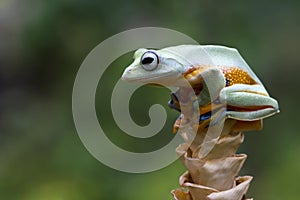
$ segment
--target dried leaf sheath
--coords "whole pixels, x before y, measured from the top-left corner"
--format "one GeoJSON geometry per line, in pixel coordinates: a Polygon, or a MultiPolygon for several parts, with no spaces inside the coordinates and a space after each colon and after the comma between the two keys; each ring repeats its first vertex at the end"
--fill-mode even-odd
{"type": "MultiPolygon", "coordinates": [[[[238,174],[247,156],[244,154],[236,154],[237,149],[243,141],[244,137],[240,130],[241,126],[234,120],[226,120],[223,131],[217,143],[207,156],[202,159],[198,153],[201,148],[205,148],[202,144],[204,138],[200,135],[205,136],[205,130],[201,130],[190,148],[188,144],[189,143],[188,138],[184,137],[187,143],[181,144],[176,150],[179,155],[183,155],[180,158],[187,170],[180,178],[179,183],[182,187],[189,190],[176,189],[171,192],[175,200],[244,200],[247,191],[252,178],[251,176],[236,177],[238,174]],[[239,128],[237,132],[234,128],[239,128]]],[[[251,129],[260,128],[257,123],[249,122],[252,126],[251,129]]],[[[250,128],[250,125],[245,127],[245,129],[250,128]]]]}

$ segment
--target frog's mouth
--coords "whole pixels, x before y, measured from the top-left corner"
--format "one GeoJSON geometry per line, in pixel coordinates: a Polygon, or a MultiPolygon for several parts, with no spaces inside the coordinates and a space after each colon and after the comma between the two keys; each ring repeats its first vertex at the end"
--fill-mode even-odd
{"type": "Polygon", "coordinates": [[[172,85],[176,84],[180,79],[184,79],[184,78],[181,74],[177,73],[172,73],[168,72],[157,75],[153,74],[151,77],[150,73],[148,76],[143,76],[135,77],[128,75],[129,74],[125,71],[121,78],[123,81],[132,82],[136,82],[153,84],[172,85]]]}
{"type": "Polygon", "coordinates": [[[122,80],[130,82],[134,81],[141,82],[148,81],[146,82],[151,81],[152,81],[164,79],[170,76],[170,73],[161,74],[159,75],[148,76],[132,77],[126,75],[128,74],[124,73],[122,76],[122,80]]]}

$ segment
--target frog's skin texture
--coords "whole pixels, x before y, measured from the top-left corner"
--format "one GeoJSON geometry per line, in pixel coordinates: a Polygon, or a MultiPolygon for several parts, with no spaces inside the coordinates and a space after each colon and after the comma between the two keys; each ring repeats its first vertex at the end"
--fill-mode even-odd
{"type": "MultiPolygon", "coordinates": [[[[189,100],[188,90],[186,85],[187,80],[193,89],[197,97],[200,113],[199,126],[203,128],[207,127],[212,120],[219,117],[215,115],[225,115],[225,117],[241,121],[258,121],[277,113],[279,109],[277,101],[269,96],[263,85],[240,55],[237,50],[228,47],[209,45],[205,46],[195,45],[180,45],[159,50],[147,49],[140,49],[135,52],[133,63],[127,67],[122,76],[123,80],[131,82],[138,82],[152,84],[158,84],[170,86],[175,86],[179,88],[176,92],[171,94],[171,99],[168,106],[181,112],[180,104],[189,100]],[[222,108],[226,107],[225,112],[217,112],[222,108]]],[[[183,113],[174,124],[174,131],[176,132],[185,115],[183,113]]]]}

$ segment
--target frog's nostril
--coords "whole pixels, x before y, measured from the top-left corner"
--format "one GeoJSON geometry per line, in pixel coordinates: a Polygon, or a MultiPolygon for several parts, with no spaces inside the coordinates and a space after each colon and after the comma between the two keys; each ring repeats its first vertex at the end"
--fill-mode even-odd
{"type": "Polygon", "coordinates": [[[128,79],[128,75],[129,77],[132,72],[132,69],[127,69],[129,68],[125,69],[125,70],[121,78],[123,80],[127,80],[128,79]]]}

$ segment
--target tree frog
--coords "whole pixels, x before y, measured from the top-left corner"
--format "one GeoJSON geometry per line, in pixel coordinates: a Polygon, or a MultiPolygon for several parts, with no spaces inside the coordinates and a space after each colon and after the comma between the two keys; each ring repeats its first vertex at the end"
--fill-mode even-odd
{"type": "MultiPolygon", "coordinates": [[[[132,64],[126,68],[122,76],[123,80],[131,82],[138,82],[150,84],[158,84],[178,87],[177,91],[171,94],[171,99],[169,102],[169,106],[181,112],[180,104],[190,99],[185,81],[187,81],[193,89],[198,99],[200,114],[199,123],[200,127],[207,128],[213,119],[217,119],[217,115],[224,114],[226,119],[229,118],[241,121],[257,121],[279,112],[278,102],[269,96],[263,85],[247,64],[243,59],[236,49],[222,46],[212,45],[180,45],[165,48],[158,50],[141,48],[136,51],[133,56],[134,60],[132,64]],[[217,111],[225,107],[222,113],[217,111]]],[[[175,124],[174,131],[176,132],[185,115],[181,114],[175,124]]]]}

